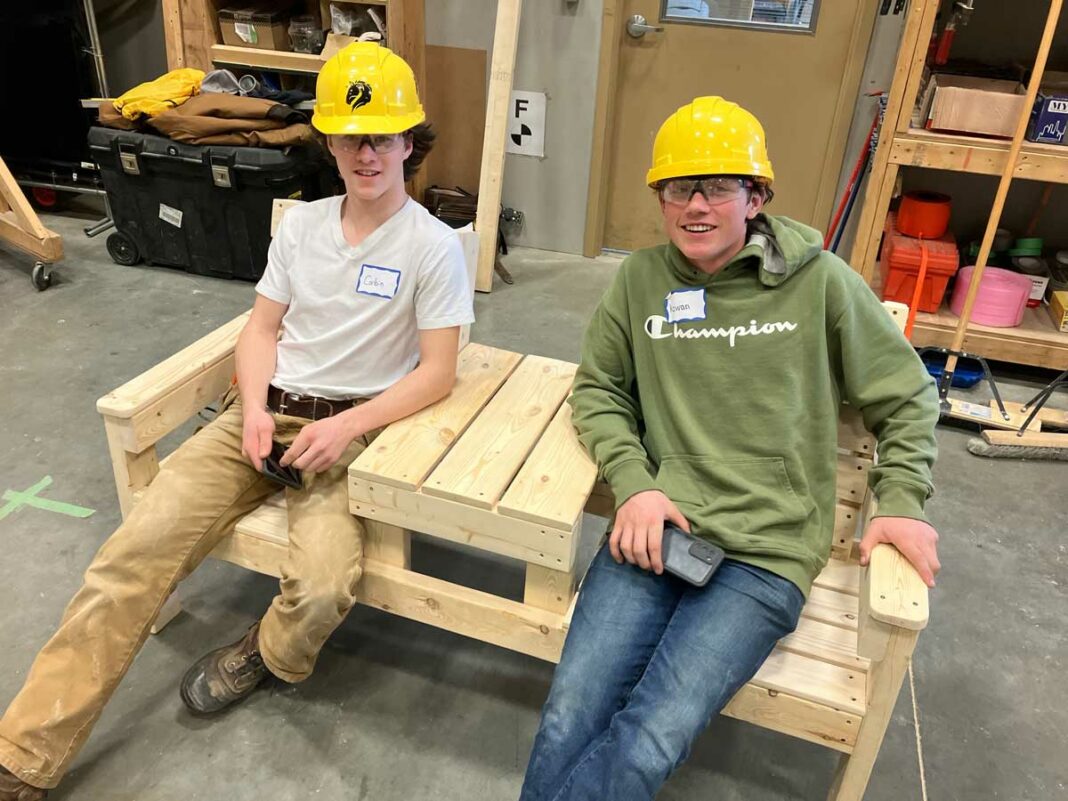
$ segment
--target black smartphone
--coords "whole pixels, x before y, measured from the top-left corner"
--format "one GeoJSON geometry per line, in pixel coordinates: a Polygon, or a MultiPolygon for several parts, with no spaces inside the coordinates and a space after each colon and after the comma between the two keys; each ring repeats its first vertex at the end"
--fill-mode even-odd
{"type": "Polygon", "coordinates": [[[287,448],[276,441],[272,441],[272,451],[263,461],[263,474],[268,478],[285,486],[297,489],[303,489],[302,471],[292,466],[282,467],[280,461],[287,448]]]}
{"type": "Polygon", "coordinates": [[[705,586],[725,557],[724,551],[717,546],[687,533],[674,524],[665,522],[662,544],[662,556],[665,570],[698,587],[705,586]]]}

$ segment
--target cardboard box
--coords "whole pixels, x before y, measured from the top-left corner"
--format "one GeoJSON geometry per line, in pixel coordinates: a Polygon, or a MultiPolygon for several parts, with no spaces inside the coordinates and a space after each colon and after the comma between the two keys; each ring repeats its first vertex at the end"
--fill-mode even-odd
{"type": "Polygon", "coordinates": [[[218,9],[218,18],[224,44],[228,45],[280,51],[291,51],[288,33],[288,27],[293,8],[291,0],[279,0],[274,2],[269,1],[252,5],[232,6],[218,9]]]}
{"type": "Polygon", "coordinates": [[[953,133],[968,133],[996,137],[1011,138],[1015,132],[1017,123],[1025,107],[1025,89],[1021,83],[1014,81],[934,73],[930,76],[921,101],[921,118],[928,129],[953,133]]]}
{"type": "Polygon", "coordinates": [[[1059,290],[1051,293],[1049,305],[1048,307],[1054,324],[1060,332],[1068,332],[1068,291],[1064,290],[1059,290]]]}
{"type": "Polygon", "coordinates": [[[1062,72],[1048,71],[1044,74],[1042,83],[1033,108],[1027,136],[1028,141],[1055,144],[1068,144],[1065,140],[1068,129],[1068,73],[1062,72]]]}

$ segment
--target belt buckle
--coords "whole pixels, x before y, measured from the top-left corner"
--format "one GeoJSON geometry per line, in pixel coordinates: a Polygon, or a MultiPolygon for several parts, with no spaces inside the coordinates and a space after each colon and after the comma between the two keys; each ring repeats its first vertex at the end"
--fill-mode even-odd
{"type": "Polygon", "coordinates": [[[300,402],[305,399],[298,393],[293,393],[283,390],[281,393],[281,398],[278,407],[278,412],[282,414],[287,414],[289,400],[300,402]]]}
{"type": "Polygon", "coordinates": [[[324,404],[325,406],[329,408],[329,412],[326,417],[332,416],[334,413],[333,403],[323,398],[313,396],[308,399],[312,401],[312,419],[317,420],[319,419],[317,410],[320,403],[324,404]]]}

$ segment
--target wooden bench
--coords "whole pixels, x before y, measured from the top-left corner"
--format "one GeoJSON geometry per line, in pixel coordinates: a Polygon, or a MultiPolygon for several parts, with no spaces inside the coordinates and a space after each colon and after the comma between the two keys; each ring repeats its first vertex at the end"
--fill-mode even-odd
{"type": "MultiPolygon", "coordinates": [[[[448,399],[391,426],[349,467],[350,509],[367,521],[366,563],[358,594],[360,603],[550,661],[558,661],[584,566],[577,560],[583,510],[610,517],[613,501],[574,434],[566,398],[576,365],[469,343],[458,355],[458,382],[448,399]],[[524,601],[515,601],[412,571],[410,557],[410,529],[526,563],[524,601]]],[[[856,537],[873,504],[865,485],[876,445],[855,411],[843,406],[839,429],[838,494],[832,559],[817,579],[796,632],[782,640],[756,676],[726,707],[725,714],[834,749],[842,754],[829,797],[838,801],[862,797],[920,630],[927,624],[927,588],[901,555],[890,546],[878,546],[868,569],[858,567],[856,537]]],[[[99,400],[124,516],[159,469],[154,444],[227,391],[234,373],[234,344],[247,315],[241,316],[99,400]]],[[[211,556],[276,577],[288,546],[284,498],[280,494],[241,521],[211,556]]],[[[157,622],[157,631],[179,608],[172,598],[157,622]]],[[[887,309],[902,323],[905,308],[895,304],[887,309]]]]}

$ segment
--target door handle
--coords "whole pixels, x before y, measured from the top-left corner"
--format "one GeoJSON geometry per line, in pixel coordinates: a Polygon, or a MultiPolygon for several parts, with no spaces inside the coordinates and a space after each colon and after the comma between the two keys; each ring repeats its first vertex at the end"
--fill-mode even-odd
{"type": "Polygon", "coordinates": [[[626,30],[629,35],[636,39],[642,38],[646,33],[655,32],[663,32],[664,28],[661,26],[648,25],[645,17],[640,14],[635,14],[628,19],[626,26],[626,30]]]}

